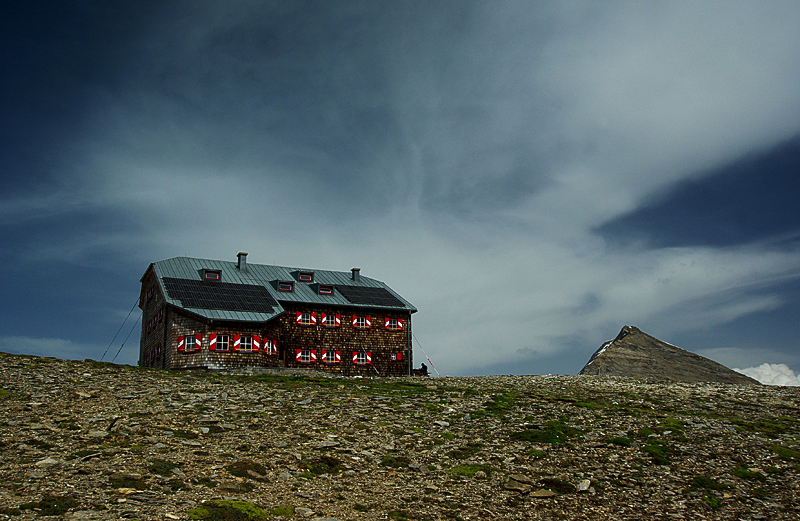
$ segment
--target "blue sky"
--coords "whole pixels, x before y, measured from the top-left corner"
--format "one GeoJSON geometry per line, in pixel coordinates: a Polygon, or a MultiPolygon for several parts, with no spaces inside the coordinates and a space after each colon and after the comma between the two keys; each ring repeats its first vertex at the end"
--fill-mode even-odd
{"type": "MultiPolygon", "coordinates": [[[[414,335],[442,374],[576,374],[600,345],[627,324],[731,367],[752,368],[772,363],[800,371],[800,215],[793,200],[800,194],[800,6],[795,2],[229,2],[33,2],[7,7],[0,23],[0,133],[0,256],[6,273],[1,287],[0,350],[72,358],[100,358],[136,300],[139,280],[150,262],[181,255],[234,261],[238,251],[248,251],[248,262],[346,271],[359,265],[363,274],[386,282],[420,309],[414,317],[414,335]]],[[[135,364],[138,354],[138,328],[116,360],[135,364]]],[[[116,353],[131,324],[130,319],[106,357],[116,353]]]]}

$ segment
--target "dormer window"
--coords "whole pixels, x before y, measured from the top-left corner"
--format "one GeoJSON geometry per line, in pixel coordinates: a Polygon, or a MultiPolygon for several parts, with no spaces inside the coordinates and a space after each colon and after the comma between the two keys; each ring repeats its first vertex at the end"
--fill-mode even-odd
{"type": "Polygon", "coordinates": [[[298,280],[301,282],[308,283],[312,283],[314,278],[314,276],[312,272],[299,272],[298,275],[298,280]]]}
{"type": "Polygon", "coordinates": [[[204,269],[203,272],[203,279],[210,281],[219,281],[221,278],[221,270],[216,270],[204,269]]]}
{"type": "Polygon", "coordinates": [[[291,292],[293,291],[293,283],[291,282],[278,282],[277,287],[278,291],[291,292]]]}
{"type": "Polygon", "coordinates": [[[321,295],[332,295],[333,293],[333,286],[327,285],[320,285],[318,289],[318,293],[321,295]]]}

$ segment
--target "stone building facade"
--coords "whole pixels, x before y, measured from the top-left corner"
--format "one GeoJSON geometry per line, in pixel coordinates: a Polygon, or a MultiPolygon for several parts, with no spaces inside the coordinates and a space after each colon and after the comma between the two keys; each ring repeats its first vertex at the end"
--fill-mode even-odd
{"type": "Polygon", "coordinates": [[[382,282],[362,276],[357,268],[347,272],[313,270],[247,263],[247,253],[240,253],[236,262],[179,257],[150,264],[141,280],[140,306],[143,311],[139,365],[167,369],[240,370],[258,368],[306,368],[346,375],[381,376],[408,376],[413,366],[411,316],[417,309],[382,282]]]}

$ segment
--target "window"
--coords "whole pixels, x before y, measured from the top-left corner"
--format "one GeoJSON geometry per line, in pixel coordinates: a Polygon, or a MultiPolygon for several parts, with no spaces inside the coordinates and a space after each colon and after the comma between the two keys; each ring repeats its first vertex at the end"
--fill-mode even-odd
{"type": "Polygon", "coordinates": [[[371,329],[371,318],[367,316],[353,316],[352,324],[354,328],[361,329],[371,329]]]}
{"type": "Polygon", "coordinates": [[[392,353],[391,358],[392,361],[402,361],[402,353],[400,352],[396,353],[392,353]]]}
{"type": "Polygon", "coordinates": [[[327,314],[323,313],[322,316],[322,325],[329,328],[340,327],[341,325],[341,319],[340,315],[331,314],[327,314]]]}
{"type": "Polygon", "coordinates": [[[300,282],[304,282],[309,283],[313,282],[313,273],[309,272],[299,272],[298,275],[298,279],[300,282]]]}
{"type": "Polygon", "coordinates": [[[316,313],[306,312],[297,312],[296,317],[296,324],[304,326],[315,326],[317,322],[317,318],[316,313]]]}
{"type": "Polygon", "coordinates": [[[341,363],[341,351],[326,350],[322,350],[321,360],[323,363],[332,364],[341,363]]]}
{"type": "Polygon", "coordinates": [[[210,270],[206,269],[205,271],[204,269],[204,280],[215,281],[219,281],[221,278],[221,271],[219,270],[210,270]]]}
{"type": "Polygon", "coordinates": [[[253,336],[241,336],[240,343],[240,351],[247,352],[253,352],[253,336]]]}
{"type": "Polygon", "coordinates": [[[371,352],[360,350],[362,351],[353,351],[353,363],[359,365],[372,364],[371,352]]]}
{"type": "Polygon", "coordinates": [[[229,351],[230,346],[229,343],[230,342],[229,335],[221,334],[217,335],[217,339],[216,350],[219,351],[229,351]]]}
{"type": "Polygon", "coordinates": [[[327,285],[320,285],[318,291],[319,294],[324,295],[332,295],[333,293],[333,286],[327,285]]]}
{"type": "Polygon", "coordinates": [[[403,330],[403,323],[402,319],[392,318],[385,318],[385,329],[393,331],[399,331],[403,330]]]}
{"type": "Polygon", "coordinates": [[[277,286],[278,291],[291,292],[293,291],[293,283],[289,282],[279,282],[277,286]]]}
{"type": "Polygon", "coordinates": [[[296,349],[296,362],[307,364],[308,363],[315,363],[317,359],[316,354],[316,350],[306,349],[296,349]]]}
{"type": "Polygon", "coordinates": [[[195,337],[192,335],[187,335],[185,339],[185,350],[187,351],[191,351],[195,350],[195,337]]]}
{"type": "Polygon", "coordinates": [[[265,354],[270,355],[278,355],[277,348],[277,342],[269,339],[264,339],[264,350],[265,354]]]}

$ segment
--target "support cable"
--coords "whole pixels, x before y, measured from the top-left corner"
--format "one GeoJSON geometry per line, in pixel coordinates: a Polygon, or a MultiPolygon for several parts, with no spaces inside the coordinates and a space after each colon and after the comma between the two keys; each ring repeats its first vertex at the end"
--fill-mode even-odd
{"type": "Polygon", "coordinates": [[[419,341],[416,336],[412,333],[413,339],[416,340],[417,344],[420,348],[425,356],[427,360],[436,373],[438,377],[441,377],[441,375],[435,367],[435,366],[428,356],[428,355],[422,347],[419,341]]]}
{"type": "Polygon", "coordinates": [[[137,319],[134,323],[131,329],[125,339],[122,343],[119,349],[114,357],[111,362],[113,363],[116,359],[119,354],[130,336],[141,318],[143,316],[143,312],[137,319]]]}
{"type": "Polygon", "coordinates": [[[108,352],[108,351],[124,326],[134,309],[137,305],[139,301],[139,298],[137,298],[128,314],[120,327],[117,332],[112,339],[105,351],[101,357],[101,362],[108,352]]]}

